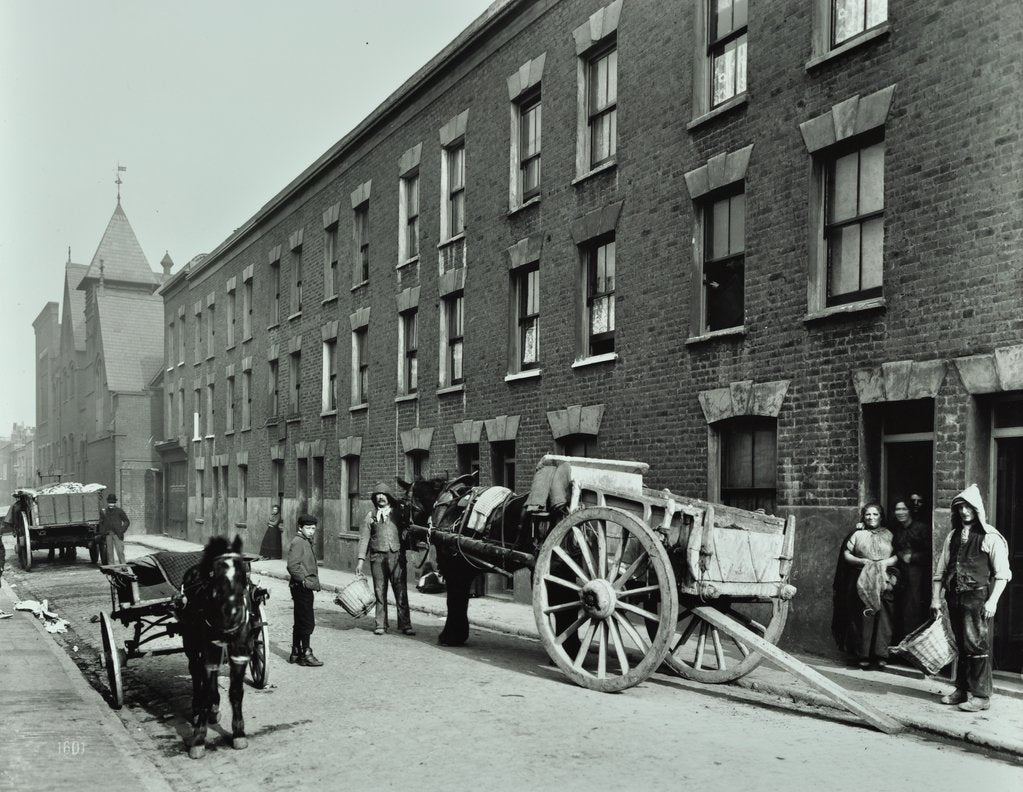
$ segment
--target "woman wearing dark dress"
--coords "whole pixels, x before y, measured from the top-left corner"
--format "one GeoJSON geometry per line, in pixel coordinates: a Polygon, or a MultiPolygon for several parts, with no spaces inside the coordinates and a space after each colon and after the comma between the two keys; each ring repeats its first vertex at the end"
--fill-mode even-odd
{"type": "Polygon", "coordinates": [[[913,517],[909,502],[905,499],[895,500],[893,511],[894,551],[897,558],[898,580],[895,590],[893,636],[891,642],[896,643],[929,619],[931,563],[931,537],[929,527],[913,517]]]}
{"type": "Polygon", "coordinates": [[[835,612],[833,622],[833,633],[840,648],[852,655],[861,668],[869,668],[874,663],[882,669],[886,666],[891,635],[894,580],[891,569],[898,562],[893,550],[893,536],[884,525],[883,511],[877,503],[868,503],[861,509],[860,524],[843,543],[835,579],[835,612]]]}

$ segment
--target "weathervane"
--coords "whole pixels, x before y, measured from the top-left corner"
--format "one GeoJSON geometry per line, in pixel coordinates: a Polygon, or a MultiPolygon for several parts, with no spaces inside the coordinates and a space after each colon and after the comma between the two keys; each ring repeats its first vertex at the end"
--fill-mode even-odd
{"type": "Polygon", "coordinates": [[[120,173],[126,171],[126,166],[122,166],[118,163],[117,167],[117,171],[115,181],[116,186],[117,184],[117,199],[118,205],[120,202],[120,187],[123,182],[120,177],[120,173]]]}

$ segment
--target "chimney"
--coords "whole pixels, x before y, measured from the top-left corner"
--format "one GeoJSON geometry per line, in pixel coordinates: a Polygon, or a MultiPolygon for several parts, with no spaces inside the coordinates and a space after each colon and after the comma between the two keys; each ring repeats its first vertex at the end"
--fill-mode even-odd
{"type": "Polygon", "coordinates": [[[161,266],[163,270],[163,282],[166,282],[169,278],[173,267],[173,263],[168,250],[161,261],[161,266]]]}

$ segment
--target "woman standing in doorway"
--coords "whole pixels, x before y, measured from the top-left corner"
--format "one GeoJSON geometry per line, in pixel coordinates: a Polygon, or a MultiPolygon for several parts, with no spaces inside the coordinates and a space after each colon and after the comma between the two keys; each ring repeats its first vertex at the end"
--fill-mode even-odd
{"type": "Polygon", "coordinates": [[[895,500],[893,509],[894,551],[898,559],[898,581],[895,588],[893,638],[892,643],[897,643],[929,619],[931,560],[931,539],[928,527],[913,517],[911,506],[907,499],[895,500]]]}
{"type": "Polygon", "coordinates": [[[892,628],[892,612],[894,579],[890,571],[899,560],[893,552],[893,535],[884,525],[883,511],[878,503],[869,503],[861,508],[860,523],[843,544],[835,581],[835,611],[833,621],[833,633],[840,648],[852,655],[860,667],[866,669],[875,664],[880,668],[886,667],[892,628]]]}

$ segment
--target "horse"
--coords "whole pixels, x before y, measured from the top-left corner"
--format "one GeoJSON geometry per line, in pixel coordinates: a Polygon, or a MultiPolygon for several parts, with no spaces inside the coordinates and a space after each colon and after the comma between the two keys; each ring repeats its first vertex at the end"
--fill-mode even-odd
{"type": "Polygon", "coordinates": [[[243,682],[250,651],[250,619],[254,606],[240,536],[229,545],[226,537],[213,537],[206,546],[201,561],[185,573],[177,617],[179,622],[193,687],[191,733],[187,741],[190,758],[197,759],[204,755],[207,725],[219,722],[220,696],[218,682],[220,668],[226,657],[230,664],[229,697],[232,709],[232,747],[239,750],[247,747],[242,707],[244,688],[243,682]]]}
{"type": "MultiPolygon", "coordinates": [[[[406,495],[402,501],[404,518],[419,526],[429,525],[437,529],[458,532],[471,505],[474,474],[465,474],[452,480],[440,477],[407,482],[399,478],[397,482],[406,495]]],[[[437,547],[438,570],[445,580],[447,612],[446,620],[437,642],[446,646],[461,646],[467,641],[469,632],[468,605],[473,579],[482,571],[499,571],[501,566],[476,558],[460,549],[444,545],[437,547]]],[[[533,530],[533,522],[526,508],[527,496],[511,493],[499,508],[494,509],[480,532],[474,537],[505,548],[535,555],[543,538],[533,530]]],[[[562,498],[548,498],[547,506],[552,524],[567,512],[562,498]]],[[[504,571],[513,571],[504,566],[504,571]]]]}

